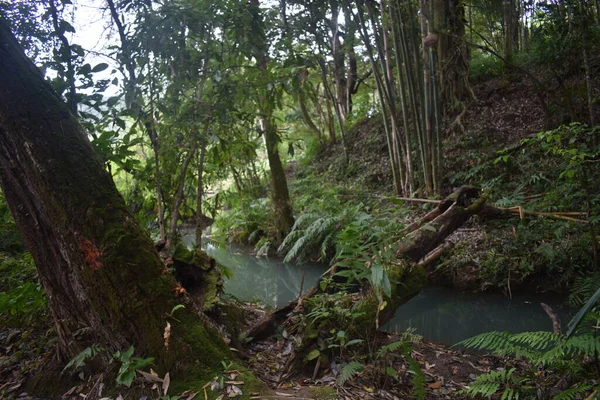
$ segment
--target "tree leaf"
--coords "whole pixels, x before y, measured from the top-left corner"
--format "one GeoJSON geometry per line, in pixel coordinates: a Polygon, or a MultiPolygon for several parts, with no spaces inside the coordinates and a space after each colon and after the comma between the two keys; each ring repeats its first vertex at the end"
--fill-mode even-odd
{"type": "Polygon", "coordinates": [[[383,266],[380,264],[374,264],[371,268],[371,283],[376,287],[381,287],[383,283],[383,279],[384,273],[383,266]]]}
{"type": "Polygon", "coordinates": [[[314,349],[305,356],[304,361],[307,362],[312,360],[315,359],[320,356],[320,352],[318,349],[314,349]]]}

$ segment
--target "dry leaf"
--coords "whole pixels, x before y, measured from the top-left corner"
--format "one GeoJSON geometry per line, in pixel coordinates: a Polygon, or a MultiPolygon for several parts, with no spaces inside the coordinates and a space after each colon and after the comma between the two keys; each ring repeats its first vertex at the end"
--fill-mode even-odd
{"type": "Polygon", "coordinates": [[[441,380],[430,384],[427,386],[431,389],[440,389],[443,383],[441,380]]]}
{"type": "Polygon", "coordinates": [[[139,370],[137,372],[141,375],[144,381],[149,382],[157,382],[162,383],[163,381],[164,380],[156,375],[139,370]]]}
{"type": "Polygon", "coordinates": [[[231,398],[239,397],[239,396],[243,395],[243,393],[241,389],[234,385],[232,385],[227,388],[228,397],[231,398]]]}
{"type": "Polygon", "coordinates": [[[164,395],[167,395],[170,383],[170,376],[168,372],[167,372],[164,377],[163,380],[162,388],[164,395]]]}
{"type": "Polygon", "coordinates": [[[235,380],[237,376],[241,375],[240,374],[236,372],[231,372],[229,375],[229,379],[231,380],[235,380]]]}
{"type": "Polygon", "coordinates": [[[186,390],[185,392],[181,393],[180,398],[184,398],[186,400],[192,400],[200,393],[198,392],[194,392],[191,390],[186,390]]]}
{"type": "Polygon", "coordinates": [[[427,370],[429,370],[435,366],[435,364],[430,364],[427,362],[425,362],[426,371],[427,370]]]}
{"type": "Polygon", "coordinates": [[[165,328],[163,336],[164,338],[164,345],[168,350],[170,338],[171,332],[171,326],[169,322],[167,320],[167,324],[165,328]]]}

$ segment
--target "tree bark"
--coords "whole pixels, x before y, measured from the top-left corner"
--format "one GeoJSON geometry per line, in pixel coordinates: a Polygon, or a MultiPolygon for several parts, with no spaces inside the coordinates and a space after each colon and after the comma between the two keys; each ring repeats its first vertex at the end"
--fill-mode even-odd
{"type": "Polygon", "coordinates": [[[466,101],[471,91],[469,84],[469,64],[468,49],[464,40],[465,30],[465,10],[462,0],[435,0],[434,13],[434,31],[436,35],[439,66],[440,95],[442,103],[446,109],[457,109],[462,101],[466,101]],[[442,36],[441,32],[450,33],[442,36]]]}
{"type": "Polygon", "coordinates": [[[197,192],[196,205],[196,246],[199,250],[202,245],[202,238],[203,230],[213,222],[211,221],[207,221],[208,217],[203,214],[202,204],[204,195],[204,185],[203,174],[207,145],[204,140],[201,145],[201,149],[198,164],[197,192]]]}
{"type": "Polygon", "coordinates": [[[277,136],[276,129],[271,120],[263,119],[263,131],[267,153],[271,174],[272,197],[274,209],[275,226],[277,233],[276,241],[281,242],[285,236],[289,233],[294,224],[294,220],[290,203],[287,181],[279,153],[278,147],[279,141],[277,136]]]}
{"type": "Polygon", "coordinates": [[[233,358],[227,346],[209,324],[189,307],[178,311],[176,316],[178,321],[170,320],[172,326],[169,347],[165,345],[163,335],[169,313],[175,305],[184,301],[173,294],[176,283],[173,277],[163,270],[163,265],[149,237],[136,221],[92,147],[82,127],[43,79],[37,68],[25,56],[4,22],[0,21],[0,182],[16,222],[34,259],[42,283],[45,289],[58,336],[58,357],[65,361],[94,343],[110,350],[124,350],[133,344],[137,354],[155,357],[158,370],[163,373],[169,370],[176,379],[193,372],[198,379],[210,379],[220,367],[220,360],[233,358]]]}
{"type": "Polygon", "coordinates": [[[177,224],[180,213],[179,211],[183,200],[184,195],[185,179],[189,165],[196,151],[197,145],[197,140],[193,144],[185,158],[181,168],[181,172],[177,189],[172,210],[171,211],[171,217],[169,229],[169,234],[166,241],[165,246],[167,250],[171,249],[177,235],[177,224]]]}
{"type": "Polygon", "coordinates": [[[514,23],[513,25],[514,17],[514,12],[512,2],[512,0],[503,0],[503,10],[504,44],[504,56],[506,60],[510,63],[512,62],[513,53],[514,33],[514,23]]]}
{"type": "MultiPolygon", "coordinates": [[[[271,175],[272,198],[274,211],[274,221],[276,232],[276,240],[281,242],[285,236],[289,233],[294,223],[294,220],[290,203],[288,186],[286,177],[278,150],[279,139],[273,116],[273,105],[268,103],[272,101],[264,96],[260,96],[258,100],[260,115],[260,120],[261,128],[264,138],[271,175]]],[[[257,43],[254,55],[257,61],[257,68],[262,71],[265,77],[268,76],[268,46],[264,32],[263,22],[260,13],[259,4],[259,0],[250,0],[251,11],[253,28],[258,32],[263,32],[261,39],[261,43],[257,43]]]]}

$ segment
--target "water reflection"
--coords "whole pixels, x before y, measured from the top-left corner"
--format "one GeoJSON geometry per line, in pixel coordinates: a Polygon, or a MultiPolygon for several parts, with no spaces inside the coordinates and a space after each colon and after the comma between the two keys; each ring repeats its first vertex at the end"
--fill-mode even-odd
{"type": "MultiPolygon", "coordinates": [[[[313,288],[317,283],[320,276],[327,268],[321,264],[307,263],[301,265],[283,264],[280,259],[258,258],[244,253],[244,249],[232,247],[228,248],[221,248],[207,240],[203,240],[203,249],[220,264],[231,270],[233,277],[225,280],[225,292],[230,294],[243,301],[258,301],[268,305],[277,307],[285,305],[298,297],[303,273],[305,274],[303,292],[313,288]]],[[[184,232],[182,238],[183,243],[190,248],[194,244],[195,238],[192,232],[184,232]]]]}
{"type": "Polygon", "coordinates": [[[500,294],[469,294],[459,293],[450,289],[435,287],[426,287],[416,296],[397,310],[394,317],[383,329],[398,332],[402,332],[409,328],[415,328],[417,333],[423,336],[427,340],[438,343],[453,344],[481,333],[492,331],[507,331],[513,333],[528,331],[552,331],[552,322],[539,304],[543,302],[551,306],[559,316],[563,327],[569,322],[570,310],[552,297],[539,295],[517,295],[511,300],[500,294]]]}

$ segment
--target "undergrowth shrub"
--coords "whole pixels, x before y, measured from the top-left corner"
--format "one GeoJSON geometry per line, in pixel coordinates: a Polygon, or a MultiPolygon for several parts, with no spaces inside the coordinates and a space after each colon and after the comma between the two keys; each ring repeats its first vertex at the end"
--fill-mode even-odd
{"type": "MultiPolygon", "coordinates": [[[[485,225],[491,228],[485,236],[487,250],[467,249],[466,253],[481,267],[484,288],[490,286],[506,286],[513,282],[522,282],[531,276],[545,279],[548,286],[571,284],[574,279],[594,269],[594,248],[597,244],[600,231],[600,187],[594,183],[600,181],[600,169],[594,167],[600,158],[600,130],[589,128],[580,124],[572,124],[540,133],[534,138],[524,139],[520,145],[497,152],[496,156],[456,174],[452,181],[455,185],[468,184],[480,185],[498,207],[506,208],[520,206],[529,211],[546,213],[565,212],[588,213],[569,215],[566,218],[585,219],[587,223],[527,215],[518,223],[511,221],[494,221],[485,225]]],[[[455,263],[465,263],[458,256],[455,263]]]]}
{"type": "Polygon", "coordinates": [[[231,208],[222,212],[216,220],[214,226],[214,233],[216,237],[226,240],[232,243],[249,244],[256,244],[263,237],[272,235],[275,231],[273,224],[272,210],[269,199],[265,198],[246,200],[244,206],[240,208],[231,208]]]}
{"type": "Polygon", "coordinates": [[[600,285],[595,292],[588,298],[586,303],[573,318],[569,324],[566,335],[556,332],[526,332],[515,334],[504,332],[489,332],[464,340],[456,345],[472,349],[489,351],[498,356],[522,359],[526,361],[525,369],[517,373],[515,368],[508,370],[492,371],[478,377],[470,386],[461,392],[469,397],[490,396],[499,393],[502,399],[539,398],[565,399],[596,398],[600,390],[600,386],[595,378],[600,374],[600,365],[597,360],[600,353],[600,338],[598,334],[600,318],[600,285]]]}
{"type": "Polygon", "coordinates": [[[47,311],[47,299],[40,283],[38,282],[37,273],[30,253],[24,253],[17,255],[0,254],[0,276],[2,276],[0,287],[0,319],[5,323],[12,326],[22,326],[26,325],[42,314],[47,311]]]}

